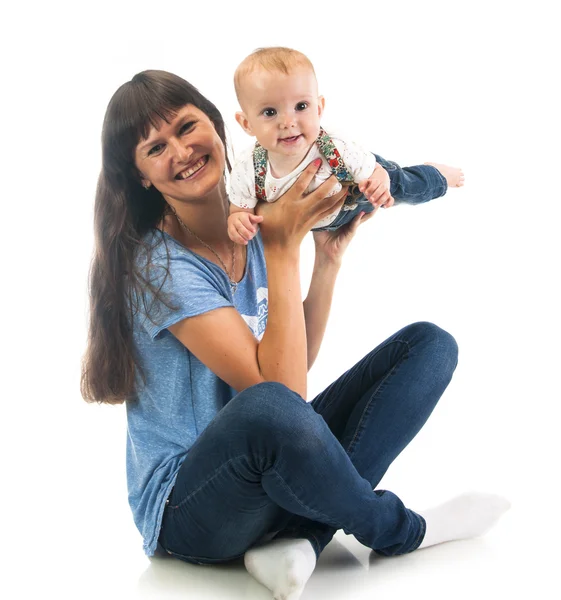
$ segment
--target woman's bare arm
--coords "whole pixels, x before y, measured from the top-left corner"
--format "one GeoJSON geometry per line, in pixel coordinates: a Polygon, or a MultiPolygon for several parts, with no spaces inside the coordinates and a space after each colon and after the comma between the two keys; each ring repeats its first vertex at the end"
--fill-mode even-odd
{"type": "Polygon", "coordinates": [[[213,310],[207,313],[186,319],[169,327],[170,331],[198,358],[218,376],[238,391],[262,381],[278,381],[306,398],[307,356],[306,329],[300,284],[299,252],[302,239],[314,224],[342,203],[341,199],[325,197],[337,182],[334,176],[310,194],[303,195],[318,167],[311,164],[300,176],[296,183],[275,204],[267,204],[260,213],[264,218],[261,228],[267,266],[269,307],[267,325],[261,341],[256,340],[240,315],[231,307],[213,310]]]}
{"type": "Polygon", "coordinates": [[[219,377],[239,392],[255,384],[266,380],[260,370],[257,355],[257,351],[259,343],[239,313],[232,307],[222,307],[206,313],[185,319],[169,327],[170,332],[204,364],[219,377]]]}
{"type": "Polygon", "coordinates": [[[331,307],[336,279],[342,262],[343,255],[360,224],[368,220],[374,215],[375,211],[367,215],[361,214],[354,218],[352,222],[335,231],[313,231],[315,246],[315,257],[314,268],[307,297],[304,302],[304,310],[306,326],[308,357],[308,369],[311,368],[317,357],[324,336],[331,307]]]}
{"type": "Polygon", "coordinates": [[[335,284],[339,269],[339,265],[323,261],[316,252],[314,268],[307,296],[303,304],[305,320],[307,343],[307,369],[311,368],[317,357],[324,336],[331,307],[335,284]]]}

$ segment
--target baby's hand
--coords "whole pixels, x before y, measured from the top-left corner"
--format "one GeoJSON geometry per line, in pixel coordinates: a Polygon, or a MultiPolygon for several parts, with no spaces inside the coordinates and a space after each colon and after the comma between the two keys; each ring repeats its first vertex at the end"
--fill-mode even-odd
{"type": "Polygon", "coordinates": [[[245,245],[257,234],[257,228],[255,225],[259,223],[263,220],[263,217],[250,213],[241,211],[239,212],[233,212],[228,218],[228,234],[231,240],[238,244],[245,245]]]}
{"type": "Polygon", "coordinates": [[[390,179],[388,173],[384,168],[377,164],[375,170],[369,178],[359,182],[359,189],[370,202],[373,206],[387,208],[391,207],[394,203],[394,199],[390,193],[390,179]]]}

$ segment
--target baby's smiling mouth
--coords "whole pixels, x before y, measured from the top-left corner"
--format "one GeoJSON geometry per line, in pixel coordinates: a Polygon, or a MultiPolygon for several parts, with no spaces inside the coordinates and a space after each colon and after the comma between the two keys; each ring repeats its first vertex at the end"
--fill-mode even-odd
{"type": "Polygon", "coordinates": [[[283,138],[279,138],[279,141],[285,143],[291,143],[295,141],[300,138],[302,134],[298,134],[300,135],[283,138]]]}
{"type": "Polygon", "coordinates": [[[183,180],[188,178],[198,172],[201,168],[205,166],[208,161],[208,155],[204,155],[206,156],[201,157],[198,161],[182,171],[175,176],[175,180],[183,180]]]}

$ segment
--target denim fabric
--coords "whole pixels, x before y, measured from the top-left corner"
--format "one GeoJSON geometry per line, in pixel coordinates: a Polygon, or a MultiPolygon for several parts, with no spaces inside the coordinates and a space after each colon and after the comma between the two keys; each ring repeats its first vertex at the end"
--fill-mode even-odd
{"type": "Polygon", "coordinates": [[[383,555],[396,555],[413,551],[421,544],[425,531],[425,519],[408,508],[392,491],[374,490],[392,462],[421,429],[450,381],[457,363],[457,346],[453,337],[433,324],[421,322],[407,326],[382,343],[309,403],[279,383],[269,382],[256,385],[236,395],[218,414],[193,445],[183,463],[165,509],[159,543],[166,552],[192,563],[209,564],[236,559],[271,532],[278,532],[277,537],[308,538],[318,556],[339,528],[354,535],[360,542],[383,555]]]}
{"type": "MultiPolygon", "coordinates": [[[[421,204],[444,195],[447,190],[447,181],[435,167],[428,165],[419,165],[401,168],[396,162],[386,160],[380,156],[375,154],[376,160],[388,173],[390,180],[390,192],[394,199],[396,204],[404,203],[409,204],[421,204]]],[[[351,210],[341,210],[333,222],[329,226],[313,229],[317,231],[326,230],[335,230],[348,223],[361,212],[368,214],[373,211],[374,207],[363,195],[358,195],[355,200],[357,206],[351,210]]]]}

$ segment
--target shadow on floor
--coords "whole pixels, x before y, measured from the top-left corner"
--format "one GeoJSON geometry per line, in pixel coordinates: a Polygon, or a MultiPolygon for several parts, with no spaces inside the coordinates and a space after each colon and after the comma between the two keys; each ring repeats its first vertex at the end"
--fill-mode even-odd
{"type": "MultiPolygon", "coordinates": [[[[271,600],[271,593],[248,574],[241,559],[228,564],[207,566],[192,565],[173,558],[152,558],[148,567],[138,580],[137,591],[139,598],[157,598],[163,600],[179,599],[200,600],[211,598],[255,600],[271,600]]],[[[356,575],[367,572],[364,567],[351,552],[337,540],[333,540],[324,551],[319,561],[314,574],[306,589],[304,599],[308,594],[308,587],[312,592],[316,586],[312,585],[312,580],[317,580],[322,590],[321,598],[344,598],[344,590],[348,591],[349,579],[356,580],[356,575]],[[326,594],[327,589],[334,593],[326,594]]]]}

